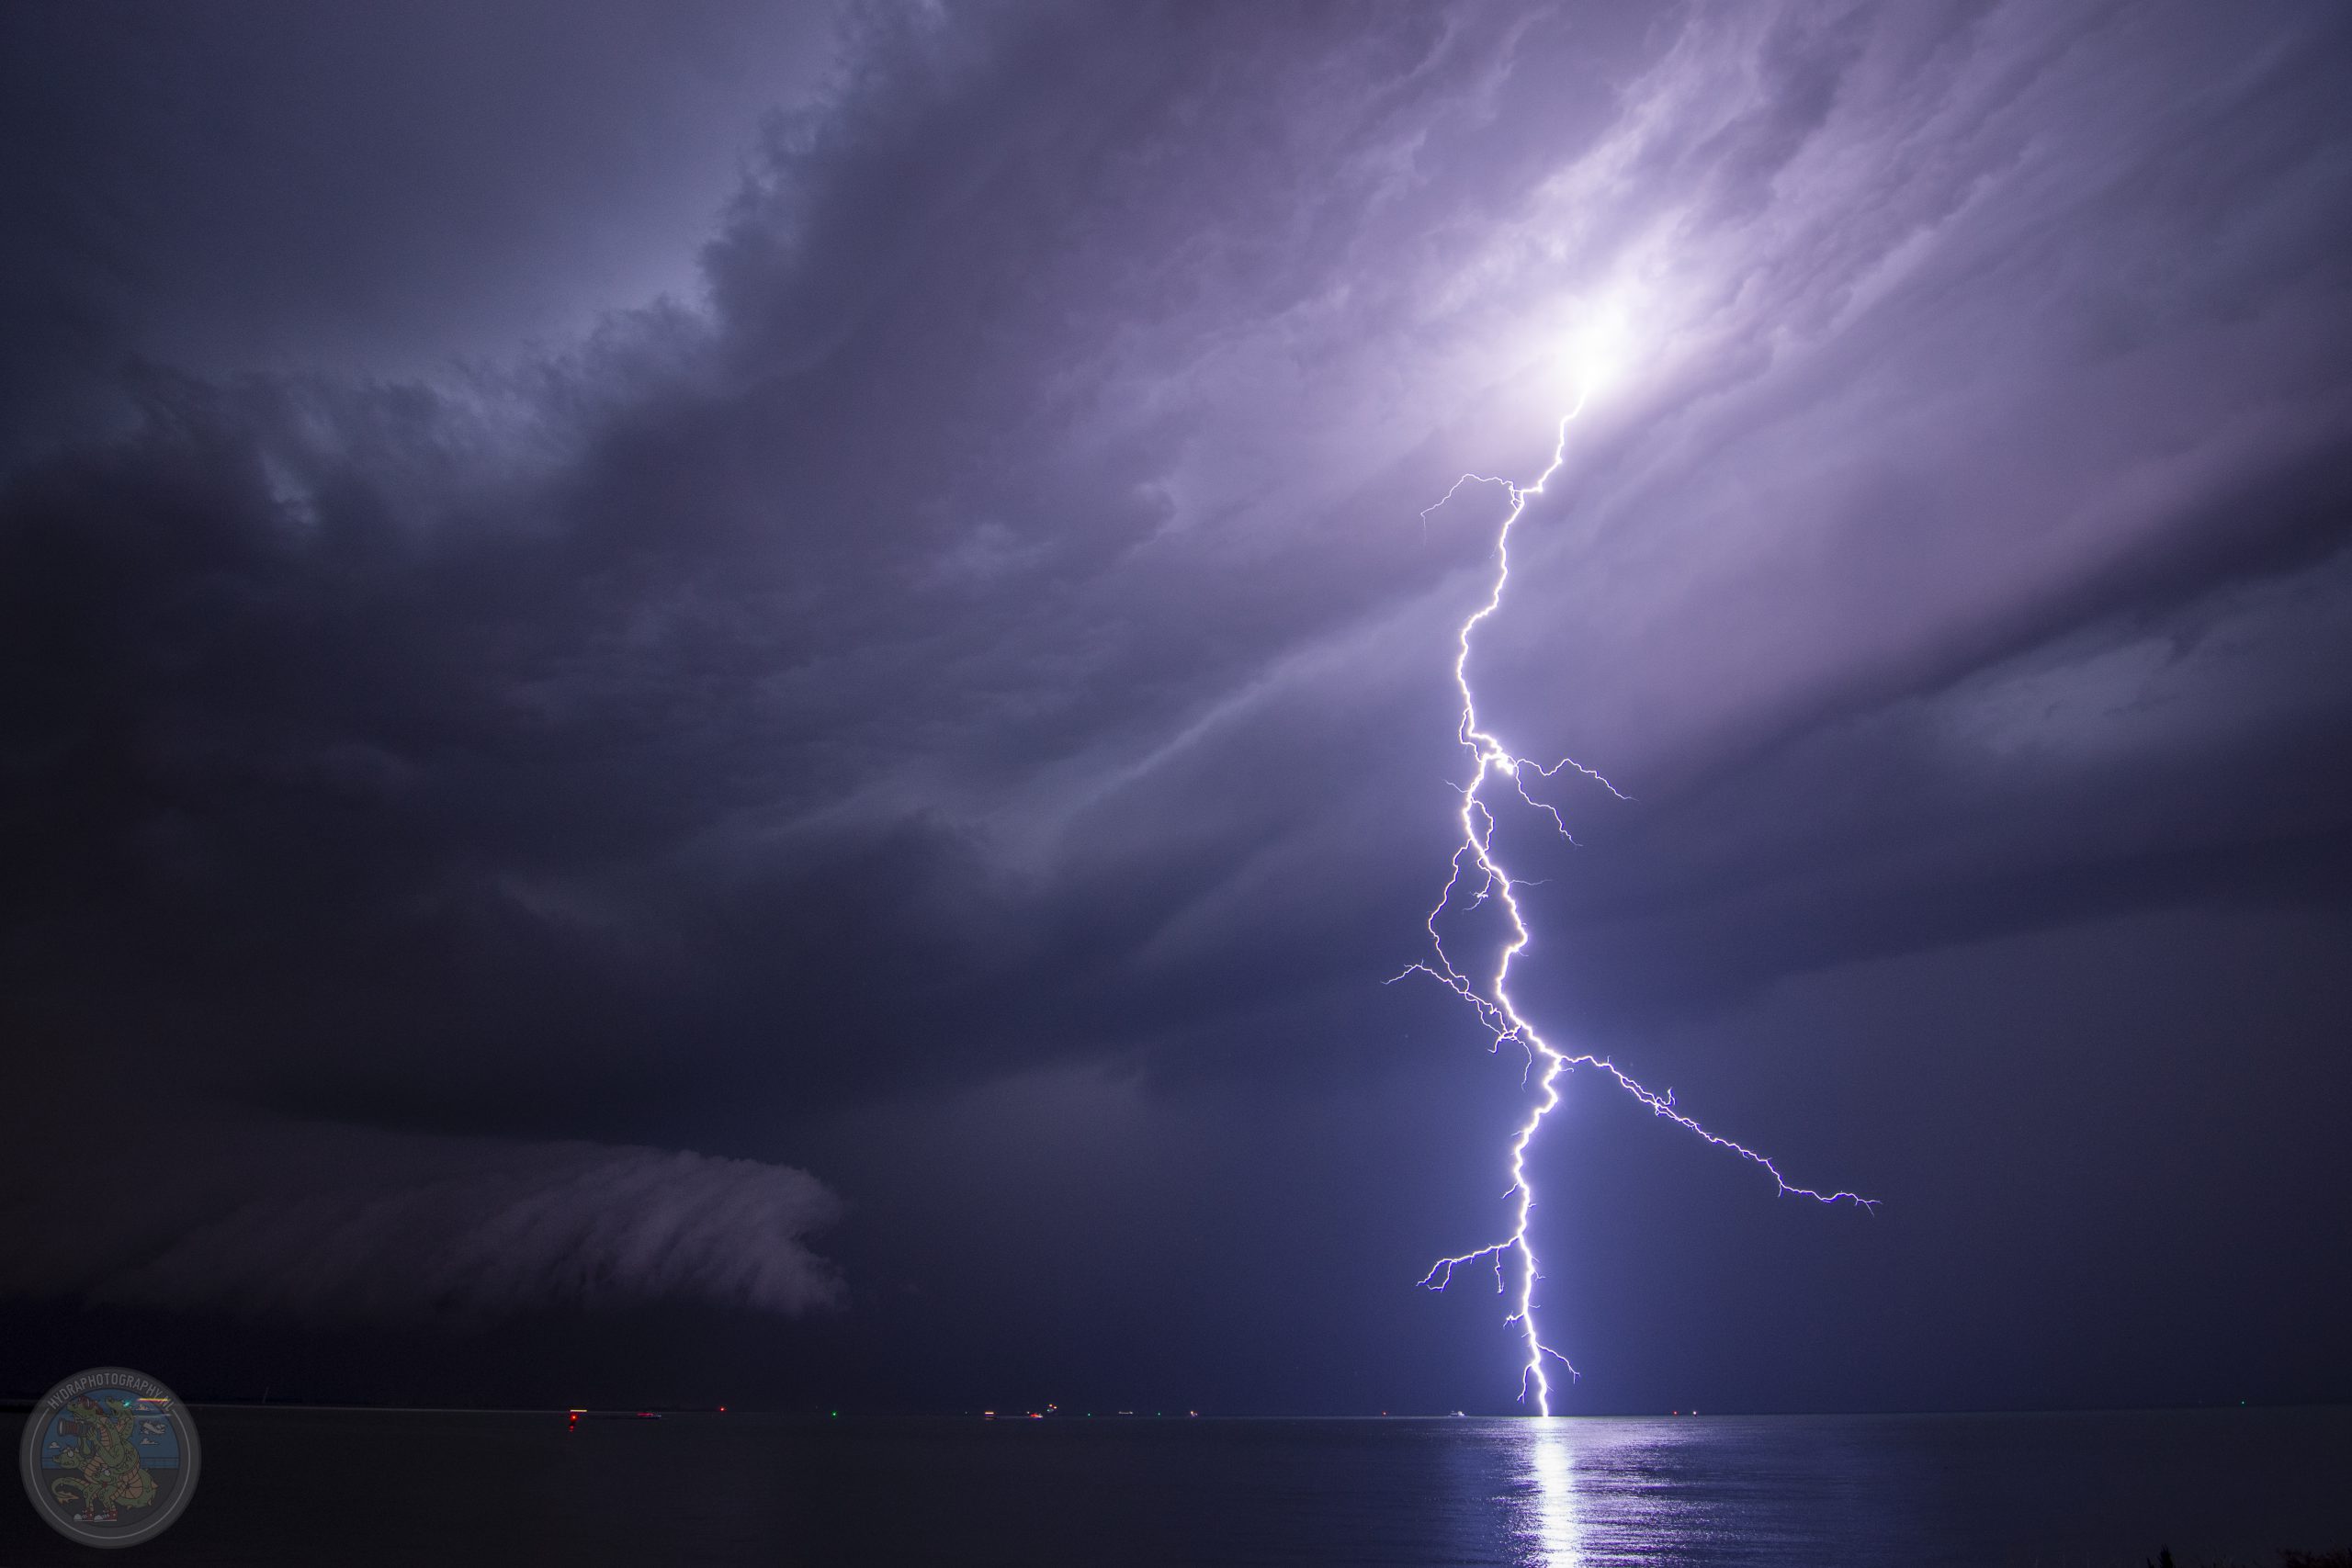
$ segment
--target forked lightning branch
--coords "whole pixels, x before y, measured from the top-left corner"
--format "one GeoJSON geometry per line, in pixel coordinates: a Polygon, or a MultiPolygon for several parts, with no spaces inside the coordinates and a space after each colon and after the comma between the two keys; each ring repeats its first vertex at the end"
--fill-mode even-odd
{"type": "Polygon", "coordinates": [[[1653,1112],[1770,1173],[1781,1193],[1870,1208],[1873,1201],[1847,1191],[1825,1192],[1790,1183],[1770,1157],[1710,1131],[1677,1108],[1670,1093],[1653,1092],[1605,1057],[1561,1050],[1524,1018],[1508,989],[1512,964],[1532,940],[1511,874],[1496,852],[1496,807],[1488,803],[1489,787],[1500,780],[1524,807],[1545,816],[1563,839],[1569,835],[1558,809],[1530,792],[1529,774],[1546,781],[1566,770],[1592,781],[1621,800],[1630,798],[1595,770],[1569,758],[1542,765],[1508,750],[1480,716],[1469,674],[1474,638],[1480,626],[1498,612],[1510,579],[1511,530],[1565,463],[1569,427],[1585,407],[1582,395],[1558,423],[1549,464],[1532,483],[1521,486],[1498,477],[1464,474],[1423,514],[1424,520],[1466,486],[1498,487],[1509,502],[1496,542],[1494,579],[1487,600],[1459,627],[1453,671],[1463,704],[1457,738],[1470,755],[1471,773],[1460,790],[1460,840],[1453,852],[1451,873],[1427,919],[1430,956],[1404,969],[1436,978],[1470,1005],[1499,1050],[1507,1042],[1526,1051],[1534,1099],[1508,1145],[1511,1229],[1498,1242],[1438,1260],[1420,1283],[1442,1292],[1464,1266],[1490,1262],[1498,1292],[1513,1297],[1507,1322],[1518,1330],[1526,1354],[1520,1399],[1550,1415],[1550,1361],[1576,1375],[1568,1358],[1545,1339],[1538,1325],[1536,1286],[1544,1276],[1530,1235],[1538,1200],[1528,1156],[1546,1119],[1562,1102],[1560,1077],[1572,1067],[1599,1069],[1653,1112]],[[1444,916],[1491,903],[1498,905],[1509,934],[1488,976],[1475,979],[1450,954],[1440,925],[1444,916]]]}

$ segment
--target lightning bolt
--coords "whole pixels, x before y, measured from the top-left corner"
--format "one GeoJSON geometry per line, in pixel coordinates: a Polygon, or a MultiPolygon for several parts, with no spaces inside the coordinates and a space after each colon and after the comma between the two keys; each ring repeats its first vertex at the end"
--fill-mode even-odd
{"type": "Polygon", "coordinates": [[[1450,875],[1426,920],[1431,957],[1408,965],[1390,982],[1416,973],[1436,979],[1466,1001],[1493,1037],[1493,1051],[1510,1042],[1525,1050],[1535,1098],[1508,1145],[1513,1227],[1503,1240],[1437,1261],[1419,1283],[1442,1292],[1461,1269],[1485,1260],[1492,1265],[1498,1294],[1508,1292],[1507,1272],[1515,1272],[1519,1289],[1506,1323],[1518,1327],[1527,1358],[1521,1376],[1521,1403],[1532,1393],[1538,1414],[1550,1415],[1550,1361],[1577,1375],[1569,1358],[1544,1340],[1536,1320],[1535,1286],[1543,1275],[1528,1233],[1537,1198],[1527,1165],[1529,1151],[1549,1114],[1562,1103],[1559,1078],[1575,1066],[1596,1068],[1653,1112],[1769,1173],[1781,1194],[1872,1209],[1875,1201],[1848,1191],[1826,1192],[1791,1183],[1769,1156],[1712,1132],[1677,1108],[1671,1092],[1655,1093],[1604,1056],[1566,1052],[1550,1042],[1520,1012],[1507,987],[1512,964],[1532,942],[1511,875],[1494,852],[1495,816],[1483,795],[1490,781],[1504,779],[1522,804],[1546,815],[1561,836],[1575,842],[1557,809],[1529,792],[1528,774],[1548,781],[1566,770],[1593,781],[1621,801],[1631,798],[1596,770],[1570,758],[1543,765],[1510,752],[1479,717],[1468,671],[1476,629],[1498,612],[1509,581],[1510,535],[1532,497],[1540,495],[1564,465],[1569,424],[1584,411],[1582,395],[1557,424],[1550,462],[1532,484],[1466,473],[1420,515],[1424,523],[1466,486],[1498,486],[1510,502],[1496,542],[1496,570],[1489,595],[1459,628],[1453,671],[1463,704],[1457,739],[1470,754],[1472,773],[1460,790],[1460,841],[1453,852],[1450,875]],[[1462,971],[1446,950],[1439,923],[1460,897],[1473,909],[1493,900],[1506,916],[1510,936],[1483,987],[1462,971]]]}

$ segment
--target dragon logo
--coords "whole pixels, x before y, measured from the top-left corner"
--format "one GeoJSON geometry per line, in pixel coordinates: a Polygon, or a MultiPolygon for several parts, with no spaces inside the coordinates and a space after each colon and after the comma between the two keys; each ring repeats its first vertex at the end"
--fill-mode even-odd
{"type": "Polygon", "coordinates": [[[170,1390],[146,1375],[120,1368],[101,1368],[77,1374],[54,1386],[32,1409],[21,1445],[22,1476],[37,1511],[66,1536],[89,1546],[119,1547],[152,1539],[177,1516],[193,1495],[199,1453],[193,1422],[170,1390]]]}

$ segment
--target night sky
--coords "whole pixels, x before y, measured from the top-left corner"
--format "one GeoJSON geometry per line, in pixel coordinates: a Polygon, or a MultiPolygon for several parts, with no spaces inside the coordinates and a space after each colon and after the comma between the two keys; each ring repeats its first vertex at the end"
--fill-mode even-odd
{"type": "Polygon", "coordinates": [[[1577,757],[1633,796],[1558,782],[1575,846],[1505,823],[1533,936],[1513,989],[1556,1040],[1609,1056],[1805,1184],[1869,1193],[1876,1213],[1812,1205],[1581,1072],[1536,1154],[1545,1329],[1584,1372],[1556,1410],[1954,1408],[2352,1400],[2352,17],[2340,5],[862,6],[18,4],[0,30],[0,1395],[119,1361],[206,1398],[1352,1412],[1516,1408],[1518,1350],[1491,1290],[1417,1291],[1430,1259],[1494,1239],[1524,1064],[1411,964],[1454,840],[1454,629],[1487,592],[1500,499],[1475,487],[1422,516],[1461,472],[1532,479],[1603,338],[1613,361],[1515,536],[1510,592],[1472,661],[1484,716],[1523,753],[1577,757]]]}

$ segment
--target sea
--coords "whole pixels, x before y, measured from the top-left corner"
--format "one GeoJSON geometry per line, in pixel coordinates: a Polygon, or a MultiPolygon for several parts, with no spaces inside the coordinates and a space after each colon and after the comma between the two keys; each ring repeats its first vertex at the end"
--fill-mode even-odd
{"type": "MultiPolygon", "coordinates": [[[[1047,1568],[1170,1564],[1512,1565],[1517,1568],[1641,1564],[1778,1568],[2140,1568],[2167,1547],[2182,1568],[2205,1562],[2276,1565],[2279,1551],[2352,1548],[2352,1409],[1520,1419],[907,1418],[668,1413],[661,1420],[540,1414],[196,1406],[203,1468],[190,1506],[164,1534],[125,1553],[135,1568],[174,1565],[658,1564],[1014,1564],[1047,1568]]],[[[89,1562],[91,1552],[55,1535],[21,1502],[0,1509],[0,1568],[89,1562]]]]}

